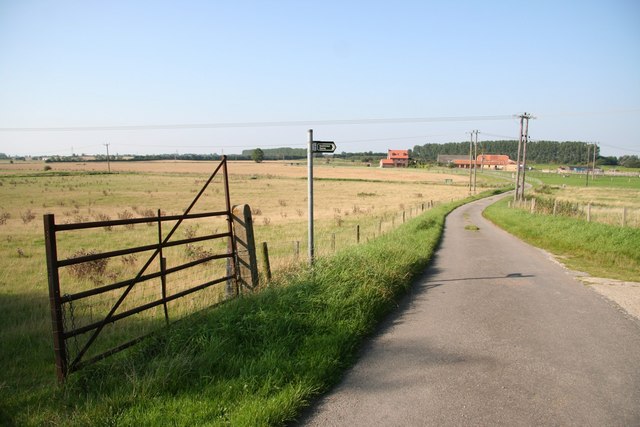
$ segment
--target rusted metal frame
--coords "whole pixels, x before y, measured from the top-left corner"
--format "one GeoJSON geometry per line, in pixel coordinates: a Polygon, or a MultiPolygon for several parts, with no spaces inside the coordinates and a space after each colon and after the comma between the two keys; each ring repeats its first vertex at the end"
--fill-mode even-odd
{"type": "MultiPolygon", "coordinates": [[[[122,288],[131,285],[135,279],[131,279],[101,287],[80,292],[73,294],[68,294],[61,296],[61,302],[66,303],[92,296],[95,296],[110,291],[122,288]]],[[[232,254],[224,253],[226,254],[221,254],[213,255],[173,267],[169,269],[166,269],[164,274],[167,275],[199,265],[213,260],[227,258],[231,258],[232,254]]],[[[160,272],[150,273],[150,274],[141,276],[138,280],[138,283],[161,277],[162,273],[160,272]]]]}
{"type": "MultiPolygon", "coordinates": [[[[74,366],[80,361],[88,349],[93,343],[106,324],[110,323],[115,313],[134,286],[159,253],[158,247],[141,269],[134,280],[125,290],[104,319],[103,319],[72,362],[71,365],[74,366]]],[[[209,185],[220,169],[224,166],[223,171],[225,175],[225,183],[227,210],[227,215],[229,219],[231,218],[230,203],[228,188],[228,183],[226,163],[226,156],[223,156],[222,160],[200,191],[180,218],[179,218],[163,241],[161,246],[165,245],[170,239],[209,185]]],[[[229,231],[232,235],[231,223],[229,231]]]]}
{"type": "Polygon", "coordinates": [[[60,298],[60,286],[57,261],[57,249],[55,219],[53,214],[47,214],[43,217],[45,237],[45,244],[48,276],[50,307],[51,313],[56,369],[57,378],[59,382],[63,382],[68,372],[68,357],[66,349],[66,344],[64,336],[64,327],[62,313],[62,304],[60,298]]]}
{"type": "Polygon", "coordinates": [[[147,245],[143,246],[118,250],[82,256],[74,258],[70,258],[62,260],[58,260],[58,267],[64,267],[79,264],[96,260],[137,253],[160,249],[160,244],[163,247],[170,247],[210,240],[215,240],[230,236],[228,232],[224,233],[220,233],[178,240],[171,242],[147,245]]]}
{"type": "Polygon", "coordinates": [[[157,214],[158,218],[158,240],[160,253],[159,254],[160,263],[161,283],[161,293],[163,301],[165,301],[163,305],[166,324],[168,325],[169,323],[168,307],[165,300],[167,295],[166,284],[166,260],[164,257],[162,248],[162,230],[161,211],[159,208],[157,214]]]}
{"type": "MultiPolygon", "coordinates": [[[[135,224],[156,222],[158,221],[157,217],[147,217],[143,218],[136,218],[116,220],[100,221],[65,224],[56,224],[56,231],[68,231],[93,228],[98,228],[110,226],[114,226],[135,224]]],[[[174,221],[182,219],[195,219],[226,215],[226,211],[216,211],[204,213],[192,214],[186,216],[182,215],[164,216],[161,217],[161,221],[165,222],[170,221],[174,221]]]]}
{"type": "Polygon", "coordinates": [[[153,332],[140,336],[136,338],[104,352],[89,359],[79,362],[71,368],[69,372],[74,372],[79,370],[86,366],[97,362],[126,349],[140,342],[151,335],[153,332]]]}
{"type": "MultiPolygon", "coordinates": [[[[100,354],[86,360],[80,362],[73,366],[73,368],[68,372],[73,372],[83,368],[84,367],[97,362],[126,349],[157,333],[157,331],[151,331],[153,332],[137,337],[132,340],[117,346],[100,354]]],[[[219,305],[222,303],[218,303],[211,306],[219,305]]],[[[228,280],[226,277],[221,280],[228,280]]]]}
{"type": "MultiPolygon", "coordinates": [[[[147,310],[190,294],[207,288],[208,287],[224,282],[231,277],[226,276],[212,280],[169,296],[163,299],[159,299],[118,314],[112,316],[110,320],[111,323],[115,322],[147,310]]],[[[78,328],[72,331],[65,332],[64,334],[65,340],[88,332],[96,329],[102,325],[102,321],[98,321],[78,328]]],[[[75,367],[79,361],[75,360],[71,365],[75,367]]]]}
{"type": "Polygon", "coordinates": [[[227,213],[228,231],[230,235],[228,247],[230,248],[232,256],[230,259],[233,279],[233,283],[236,297],[239,293],[238,277],[237,256],[237,250],[233,227],[233,219],[232,208],[230,198],[229,184],[226,157],[223,157],[223,170],[224,180],[225,198],[227,213]]]}

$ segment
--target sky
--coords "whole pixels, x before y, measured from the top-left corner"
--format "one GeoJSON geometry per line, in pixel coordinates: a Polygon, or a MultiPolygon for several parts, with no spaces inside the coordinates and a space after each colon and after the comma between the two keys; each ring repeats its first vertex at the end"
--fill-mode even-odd
{"type": "Polygon", "coordinates": [[[336,141],[337,152],[384,151],[431,143],[469,141],[471,130],[479,130],[479,140],[518,139],[520,114],[530,113],[529,133],[531,140],[580,141],[599,144],[601,156],[640,155],[640,15],[639,0],[566,1],[562,0],[529,2],[436,0],[406,1],[311,0],[143,1],[0,0],[0,152],[10,155],[105,154],[108,143],[110,154],[193,153],[231,154],[254,148],[306,147],[308,129],[313,129],[315,140],[336,141]]]}

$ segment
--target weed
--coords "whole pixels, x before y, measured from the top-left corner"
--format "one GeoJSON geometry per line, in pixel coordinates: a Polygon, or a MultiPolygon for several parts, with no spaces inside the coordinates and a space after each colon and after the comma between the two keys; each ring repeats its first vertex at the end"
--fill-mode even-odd
{"type": "Polygon", "coordinates": [[[296,211],[298,215],[298,216],[302,217],[304,213],[305,212],[301,209],[296,209],[296,211]]]}
{"type": "MultiPolygon", "coordinates": [[[[118,213],[118,219],[123,220],[128,220],[133,218],[134,217],[132,213],[129,211],[125,209],[123,212],[118,213]]],[[[134,228],[134,224],[127,224],[126,223],[125,228],[129,229],[133,229],[134,228]]]]}
{"type": "Polygon", "coordinates": [[[10,213],[6,212],[2,212],[0,215],[0,225],[2,225],[6,224],[7,220],[11,218],[11,217],[10,213]]]}
{"type": "Polygon", "coordinates": [[[27,209],[27,211],[21,213],[21,218],[24,224],[27,224],[34,220],[36,216],[35,213],[32,212],[31,209],[27,209]]]}
{"type": "Polygon", "coordinates": [[[260,208],[255,208],[254,206],[251,210],[253,216],[258,216],[262,214],[262,212],[260,208]]]}
{"type": "Polygon", "coordinates": [[[284,207],[288,206],[287,205],[287,201],[283,199],[279,199],[278,202],[279,206],[284,207]]]}
{"type": "Polygon", "coordinates": [[[264,226],[268,226],[269,225],[271,221],[269,217],[263,217],[263,221],[262,221],[264,226]]]}
{"type": "MultiPolygon", "coordinates": [[[[110,221],[111,219],[108,215],[101,213],[98,214],[93,217],[98,221],[110,221]]],[[[107,231],[111,231],[112,230],[112,226],[108,225],[103,228],[107,231]]]]}
{"type": "Polygon", "coordinates": [[[356,194],[358,195],[356,196],[361,197],[373,197],[377,195],[376,193],[366,192],[360,192],[356,194]]]}
{"type": "Polygon", "coordinates": [[[27,256],[22,248],[17,248],[17,251],[18,257],[23,258],[28,258],[28,254],[27,256]]]}
{"type": "Polygon", "coordinates": [[[136,254],[128,254],[130,255],[125,255],[121,257],[121,261],[123,265],[128,266],[134,266],[138,258],[136,254]]]}
{"type": "MultiPolygon", "coordinates": [[[[101,258],[69,266],[70,274],[79,279],[91,279],[95,284],[101,283],[101,278],[104,274],[109,261],[108,258],[101,258]]],[[[73,254],[71,258],[76,258],[94,255],[98,253],[96,250],[87,250],[81,249],[73,254]]]]}

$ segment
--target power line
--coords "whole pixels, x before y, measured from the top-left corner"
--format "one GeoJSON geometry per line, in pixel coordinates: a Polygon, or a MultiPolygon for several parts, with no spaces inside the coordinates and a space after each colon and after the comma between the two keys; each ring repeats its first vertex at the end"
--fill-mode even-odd
{"type": "Polygon", "coordinates": [[[394,124],[402,123],[460,122],[495,120],[509,120],[514,117],[510,115],[493,115],[491,116],[462,116],[440,117],[394,118],[344,119],[324,120],[290,121],[248,122],[175,124],[128,125],[95,126],[36,127],[8,127],[0,128],[0,132],[62,132],[85,131],[133,131],[156,130],[189,129],[239,128],[274,127],[309,126],[336,125],[394,124]]]}

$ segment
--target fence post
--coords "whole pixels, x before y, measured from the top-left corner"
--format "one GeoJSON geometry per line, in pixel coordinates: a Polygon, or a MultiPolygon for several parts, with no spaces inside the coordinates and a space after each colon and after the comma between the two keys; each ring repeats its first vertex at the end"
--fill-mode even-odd
{"type": "Polygon", "coordinates": [[[360,241],[360,225],[357,225],[356,228],[356,241],[359,245],[360,241]]]}
{"type": "Polygon", "coordinates": [[[622,227],[625,227],[626,225],[626,221],[627,211],[626,207],[623,207],[622,214],[622,227]]]}
{"type": "Polygon", "coordinates": [[[234,206],[232,209],[235,245],[237,253],[237,264],[239,280],[240,284],[245,286],[252,290],[257,288],[259,284],[259,280],[252,216],[250,206],[246,204],[234,206]]]}
{"type": "Polygon", "coordinates": [[[300,251],[300,241],[295,241],[294,244],[294,254],[296,259],[300,258],[299,257],[300,251]]]}
{"type": "Polygon", "coordinates": [[[267,282],[270,282],[272,277],[271,273],[270,262],[269,257],[268,246],[267,242],[262,242],[262,249],[263,267],[266,276],[267,282]]]}
{"type": "Polygon", "coordinates": [[[45,214],[43,218],[44,224],[46,254],[50,305],[52,324],[56,370],[58,380],[61,384],[65,380],[68,370],[67,354],[64,336],[64,329],[62,311],[62,305],[60,299],[60,286],[58,270],[57,251],[57,247],[55,231],[55,219],[53,214],[45,214]]]}
{"type": "Polygon", "coordinates": [[[557,210],[557,199],[554,199],[553,210],[553,214],[555,217],[557,210]]]}
{"type": "Polygon", "coordinates": [[[402,220],[403,224],[405,223],[406,219],[406,211],[403,210],[402,215],[402,220]]]}
{"type": "Polygon", "coordinates": [[[332,233],[331,238],[331,248],[332,252],[335,252],[336,246],[336,234],[334,233],[332,233]]]}
{"type": "Polygon", "coordinates": [[[536,201],[535,197],[534,199],[533,197],[531,200],[531,211],[530,211],[532,214],[535,213],[536,201]]]}

